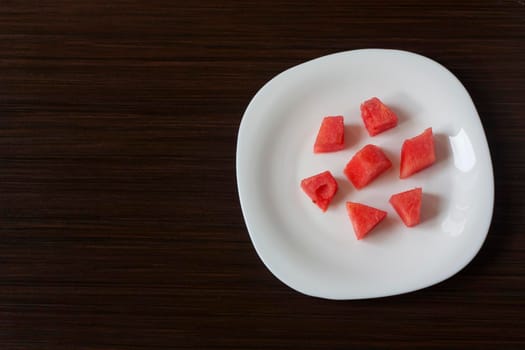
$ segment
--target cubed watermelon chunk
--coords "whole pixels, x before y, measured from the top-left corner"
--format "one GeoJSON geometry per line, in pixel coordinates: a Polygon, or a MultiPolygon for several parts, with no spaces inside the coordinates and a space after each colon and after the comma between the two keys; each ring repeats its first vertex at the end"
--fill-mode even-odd
{"type": "Polygon", "coordinates": [[[368,144],[355,154],[345,167],[344,172],[348,178],[357,189],[360,189],[364,187],[392,166],[391,162],[377,145],[368,144]]]}
{"type": "Polygon", "coordinates": [[[378,134],[394,127],[397,125],[398,119],[396,114],[376,97],[374,97],[361,104],[361,115],[366,128],[370,136],[374,136],[378,134]]]}
{"type": "Polygon", "coordinates": [[[303,190],[320,209],[325,212],[336,193],[338,188],[337,183],[335,179],[329,171],[325,171],[316,175],[306,178],[301,181],[301,187],[303,190]]]}
{"type": "Polygon", "coordinates": [[[401,154],[400,173],[400,179],[406,178],[417,172],[418,172],[428,167],[434,163],[436,159],[435,155],[433,134],[432,132],[432,128],[427,128],[423,133],[410,139],[405,140],[402,146],[401,154]]]}
{"type": "Polygon", "coordinates": [[[346,205],[347,212],[350,218],[356,236],[358,240],[362,239],[377,225],[387,216],[387,212],[376,208],[359,203],[351,202],[347,202],[346,205]]]}
{"type": "Polygon", "coordinates": [[[314,153],[319,153],[332,152],[340,150],[344,148],[344,120],[343,116],[328,116],[323,118],[323,120],[319,130],[317,136],[314,146],[314,153]]]}
{"type": "Polygon", "coordinates": [[[410,190],[392,195],[389,201],[407,227],[412,227],[416,225],[420,222],[420,216],[422,197],[422,188],[418,187],[410,190]]]}

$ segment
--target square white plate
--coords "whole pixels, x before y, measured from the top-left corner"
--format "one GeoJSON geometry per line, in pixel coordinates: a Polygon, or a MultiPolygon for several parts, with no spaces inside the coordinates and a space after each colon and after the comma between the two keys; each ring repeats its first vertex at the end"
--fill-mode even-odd
{"type": "Polygon", "coordinates": [[[236,160],[238,189],[243,215],[253,244],[262,261],[275,276],[291,288],[308,295],[332,299],[354,299],[380,297],[409,292],[435,284],[457,273],[473,259],[484,242],[491,221],[494,198],[493,174],[488,144],[476,109],[467,91],[453,74],[435,61],[410,52],[379,49],[363,49],[329,55],[296,66],[276,76],[259,90],[246,109],[239,129],[236,160]],[[393,167],[362,190],[356,190],[344,176],[343,169],[355,152],[368,143],[379,145],[393,162],[393,167]],[[399,179],[400,150],[403,140],[417,135],[429,126],[433,128],[437,160],[434,165],[404,180],[399,179]],[[359,104],[376,95],[399,115],[398,127],[373,137],[368,136],[360,116],[359,104]],[[325,214],[300,189],[300,180],[329,169],[339,183],[339,191],[325,214]],[[328,115],[343,115],[345,119],[345,149],[335,153],[313,154],[313,146],[322,118],[328,115]],[[387,217],[363,240],[357,241],[344,205],[346,201],[360,202],[388,211],[387,217]],[[422,221],[417,227],[406,228],[388,202],[390,195],[416,187],[423,187],[422,221]]]}

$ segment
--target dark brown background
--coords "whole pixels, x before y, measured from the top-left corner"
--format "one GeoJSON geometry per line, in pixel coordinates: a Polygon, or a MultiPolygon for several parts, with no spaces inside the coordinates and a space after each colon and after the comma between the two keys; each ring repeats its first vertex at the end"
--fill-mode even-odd
{"type": "Polygon", "coordinates": [[[182,349],[233,348],[346,349],[355,346],[406,348],[494,347],[497,343],[507,348],[525,347],[525,184],[525,1],[456,2],[330,1],[323,3],[244,1],[0,1],[0,348],[5,349],[182,349]],[[235,168],[236,133],[244,110],[253,95],[272,76],[296,64],[329,53],[367,47],[399,48],[426,55],[445,65],[463,81],[478,108],[492,152],[496,193],[493,223],[481,252],[465,270],[439,285],[406,295],[372,300],[337,302],[302,296],[282,284],[265,268],[252,247],[243,220],[236,191],[235,168]]]}

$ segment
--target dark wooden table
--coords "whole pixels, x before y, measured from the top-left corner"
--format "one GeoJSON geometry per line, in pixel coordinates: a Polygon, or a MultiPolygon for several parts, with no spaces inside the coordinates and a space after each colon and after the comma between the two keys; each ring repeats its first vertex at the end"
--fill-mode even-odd
{"type": "Polygon", "coordinates": [[[525,347],[525,7],[524,1],[331,1],[324,3],[242,1],[1,1],[0,13],[0,349],[244,349],[267,348],[300,349],[345,349],[363,347],[413,349],[464,347],[507,349],[525,347]],[[495,208],[490,233],[480,253],[467,268],[443,283],[414,293],[381,299],[337,302],[302,296],[275,279],[255,254],[244,224],[237,195],[235,172],[236,135],[243,111],[256,91],[274,75],[294,65],[325,54],[366,47],[399,48],[426,55],[445,65],[463,81],[478,109],[488,137],[495,171],[495,208]]]}

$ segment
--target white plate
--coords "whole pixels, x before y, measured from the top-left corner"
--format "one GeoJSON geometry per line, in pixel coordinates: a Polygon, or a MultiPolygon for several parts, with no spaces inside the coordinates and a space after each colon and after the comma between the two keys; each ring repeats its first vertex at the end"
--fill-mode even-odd
{"type": "Polygon", "coordinates": [[[420,55],[399,50],[364,49],[334,54],[316,59],[294,67],[276,76],[257,93],[245,111],[239,130],[237,148],[237,183],[243,214],[253,244],[262,261],[275,276],[291,288],[308,295],[332,299],[354,299],[380,297],[409,292],[435,284],[457,273],[473,259],[485,240],[492,216],[494,196],[493,174],[488,145],[477,111],[467,91],[453,74],[436,62],[420,55]],[[362,190],[355,190],[342,173],[345,165],[355,152],[368,143],[379,145],[393,162],[393,167],[362,190]],[[426,127],[432,127],[435,139],[437,162],[431,167],[405,180],[399,180],[400,149],[403,140],[421,133],[426,127]],[[377,96],[398,113],[399,123],[397,127],[374,137],[369,137],[360,118],[359,104],[372,96],[377,96]],[[339,191],[325,214],[300,190],[300,179],[329,169],[338,181],[339,191]],[[322,117],[329,115],[345,115],[345,149],[336,153],[313,154],[313,145],[322,117]],[[345,209],[345,201],[361,202],[388,211],[388,216],[363,240],[356,239],[345,209]],[[406,228],[388,202],[389,195],[416,187],[423,187],[422,222],[414,228],[406,228]]]}

